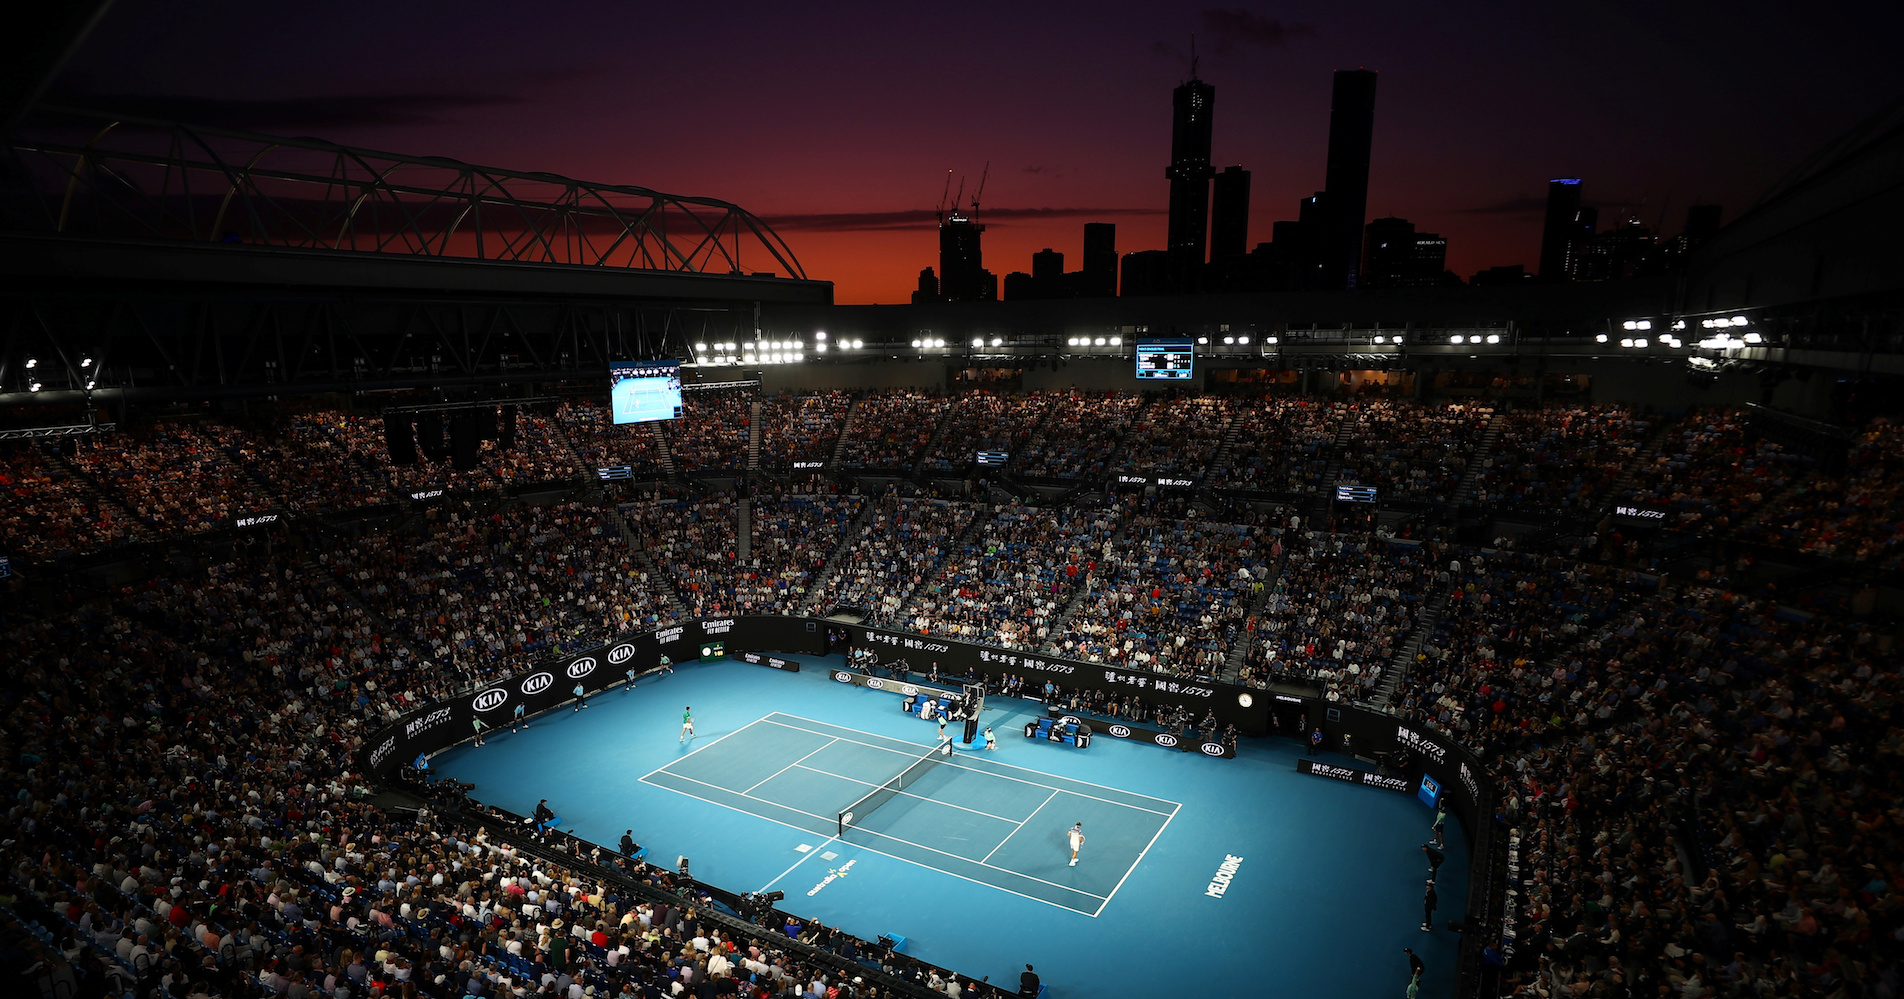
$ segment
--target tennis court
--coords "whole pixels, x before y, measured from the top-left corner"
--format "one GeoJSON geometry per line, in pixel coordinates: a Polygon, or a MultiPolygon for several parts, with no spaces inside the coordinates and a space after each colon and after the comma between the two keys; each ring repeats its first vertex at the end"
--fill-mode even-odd
{"type": "Polygon", "coordinates": [[[932,747],[775,711],[642,777],[643,782],[1003,891],[1095,917],[1101,913],[1179,809],[1179,803],[1004,764],[962,750],[947,758],[931,756],[932,747]],[[1066,831],[1081,821],[1087,838],[1078,866],[1070,866],[1066,831]],[[839,814],[851,805],[856,814],[842,833],[839,814]],[[891,780],[907,773],[906,785],[894,794],[891,780]],[[871,810],[860,802],[873,794],[871,810]]]}

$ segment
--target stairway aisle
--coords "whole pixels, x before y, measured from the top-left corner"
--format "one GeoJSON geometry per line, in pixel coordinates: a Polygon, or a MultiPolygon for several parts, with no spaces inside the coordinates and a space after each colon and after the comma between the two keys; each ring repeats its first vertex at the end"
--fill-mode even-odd
{"type": "Polygon", "coordinates": [[[1505,428],[1506,414],[1505,410],[1495,410],[1469,463],[1462,478],[1450,497],[1447,509],[1457,513],[1472,496],[1481,471],[1488,461],[1505,428]]]}
{"type": "Polygon", "coordinates": [[[1390,703],[1401,681],[1409,671],[1422,647],[1433,633],[1433,629],[1450,600],[1451,587],[1440,587],[1427,601],[1415,627],[1391,660],[1379,681],[1376,694],[1372,699],[1378,706],[1386,708],[1390,703]]]}
{"type": "Polygon", "coordinates": [[[798,614],[812,614],[818,609],[816,605],[823,593],[829,591],[841,559],[860,537],[862,532],[871,521],[879,497],[863,497],[860,509],[841,534],[823,567],[812,576],[806,593],[798,607],[798,614]]]}
{"type": "Polygon", "coordinates": [[[748,473],[759,472],[762,441],[761,415],[762,403],[757,397],[750,403],[750,416],[746,463],[745,468],[748,473]]]}
{"type": "Polygon", "coordinates": [[[945,407],[930,437],[919,453],[910,470],[910,474],[917,478],[923,473],[926,463],[943,440],[953,421],[952,417],[966,400],[961,399],[953,402],[945,407]]]}
{"type": "Polygon", "coordinates": [[[861,401],[858,397],[855,397],[841,416],[839,424],[839,433],[828,456],[826,471],[837,474],[842,455],[861,401]]]}

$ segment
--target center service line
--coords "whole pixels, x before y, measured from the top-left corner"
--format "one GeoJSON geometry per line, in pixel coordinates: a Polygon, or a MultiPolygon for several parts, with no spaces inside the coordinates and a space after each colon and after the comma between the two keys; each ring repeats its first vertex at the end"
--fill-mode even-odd
{"type": "Polygon", "coordinates": [[[829,845],[837,841],[838,837],[834,836],[829,838],[823,843],[804,854],[778,876],[758,890],[763,893],[769,891],[772,887],[812,856],[821,852],[829,845]]]}

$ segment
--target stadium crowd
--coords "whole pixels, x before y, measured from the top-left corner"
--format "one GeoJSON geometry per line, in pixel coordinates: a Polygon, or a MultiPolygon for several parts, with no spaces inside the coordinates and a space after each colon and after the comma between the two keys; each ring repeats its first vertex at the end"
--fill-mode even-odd
{"type": "Polygon", "coordinates": [[[132,512],[164,532],[200,532],[229,526],[233,517],[273,509],[279,503],[225,455],[216,442],[182,423],[170,423],[121,434],[95,435],[77,440],[73,464],[91,478],[105,484],[132,512]]]}
{"type": "Polygon", "coordinates": [[[898,627],[900,611],[913,592],[937,568],[952,544],[965,530],[979,510],[974,504],[900,495],[896,489],[888,489],[876,498],[868,521],[840,553],[834,572],[816,589],[808,609],[824,615],[842,606],[868,610],[870,622],[878,627],[898,627]]]}
{"type": "Polygon", "coordinates": [[[852,400],[848,393],[840,390],[810,393],[780,392],[767,397],[761,401],[761,465],[773,469],[813,467],[830,459],[852,400]]]}
{"type": "Polygon", "coordinates": [[[590,400],[574,399],[563,401],[554,415],[587,469],[626,466],[630,468],[632,478],[653,478],[662,471],[661,454],[654,435],[659,431],[651,423],[615,424],[608,406],[590,400]]]}
{"type": "Polygon", "coordinates": [[[1202,477],[1219,447],[1237,412],[1238,406],[1228,396],[1186,395],[1151,403],[1124,437],[1119,454],[1118,471],[1124,474],[1183,479],[1202,477]]]}
{"type": "Polygon", "coordinates": [[[1492,418],[1491,408],[1472,402],[1452,402],[1429,405],[1378,399],[1360,399],[1347,415],[1353,440],[1342,456],[1340,480],[1377,487],[1382,498],[1443,503],[1450,499],[1492,418]]]}
{"type": "Polygon", "coordinates": [[[622,509],[642,547],[669,578],[688,617],[716,616],[736,613],[734,567],[738,558],[738,513],[734,498],[727,494],[715,494],[699,500],[668,498],[624,505],[622,509]]]}
{"type": "Polygon", "coordinates": [[[853,408],[841,457],[842,467],[899,470],[909,469],[917,462],[953,403],[945,397],[907,390],[862,396],[853,408]]]}
{"type": "Polygon", "coordinates": [[[856,494],[841,494],[835,485],[808,489],[800,486],[754,494],[748,501],[751,538],[747,560],[737,568],[734,584],[736,608],[739,613],[792,613],[803,605],[814,576],[826,565],[849,524],[856,518],[864,500],[856,494]]]}
{"type": "Polygon", "coordinates": [[[744,467],[747,458],[753,403],[758,397],[753,391],[737,388],[722,388],[683,394],[681,418],[663,424],[677,469],[685,472],[744,467]]]}
{"type": "Polygon", "coordinates": [[[1560,406],[1513,410],[1502,415],[1502,432],[1491,454],[1481,462],[1471,503],[1482,507],[1565,514],[1590,514],[1606,503],[1606,494],[1627,468],[1651,432],[1652,421],[1619,404],[1603,404],[1591,406],[1560,406]]]}
{"type": "Polygon", "coordinates": [[[962,472],[974,464],[977,452],[1000,452],[1010,455],[1020,453],[1040,425],[1053,400],[1051,393],[1007,394],[981,389],[962,394],[948,416],[940,439],[926,459],[924,466],[930,472],[962,472]]]}
{"type": "Polygon", "coordinates": [[[1272,556],[1282,559],[1282,571],[1264,597],[1261,608],[1245,622],[1251,643],[1239,677],[1243,683],[1261,686],[1274,679],[1306,681],[1321,685],[1331,700],[1350,700],[1366,696],[1378,683],[1400,644],[1413,631],[1423,602],[1438,574],[1439,545],[1413,544],[1371,537],[1290,530],[1271,549],[1272,556]]]}
{"type": "Polygon", "coordinates": [[[1021,475],[1044,478],[1069,479],[1103,475],[1109,466],[1111,454],[1123,434],[1137,418],[1146,401],[1143,396],[1133,393],[1071,391],[1051,394],[1045,418],[1020,455],[1015,455],[1011,467],[1021,475]]]}
{"type": "Polygon", "coordinates": [[[1744,539],[1829,557],[1898,567],[1904,526],[1904,427],[1889,418],[1874,419],[1850,450],[1843,474],[1808,477],[1758,520],[1743,525],[1738,535],[1744,539]]]}
{"type": "Polygon", "coordinates": [[[1669,526],[1679,531],[1722,530],[1741,524],[1746,516],[1812,470],[1814,459],[1787,451],[1775,442],[1752,436],[1748,431],[1748,417],[1742,410],[1708,409],[1692,412],[1670,429],[1658,450],[1631,472],[1634,484],[1614,499],[1624,503],[1663,508],[1669,513],[1669,526]]]}
{"type": "Polygon", "coordinates": [[[950,555],[934,578],[916,591],[903,616],[904,628],[924,634],[944,635],[1015,649],[1036,649],[1051,637],[1051,628],[1072,597],[1082,575],[1094,571],[1123,515],[1117,504],[1101,508],[1063,507],[1041,508],[1012,504],[999,507],[968,543],[950,555]]]}
{"type": "Polygon", "coordinates": [[[1211,475],[1211,484],[1218,488],[1259,491],[1291,496],[1313,495],[1321,490],[1339,425],[1350,408],[1350,403],[1296,397],[1264,396],[1241,404],[1235,444],[1221,457],[1211,475]]]}
{"type": "Polygon", "coordinates": [[[145,524],[122,510],[65,469],[35,441],[0,442],[0,495],[7,499],[0,507],[0,543],[10,553],[55,558],[147,539],[152,536],[145,524]]]}

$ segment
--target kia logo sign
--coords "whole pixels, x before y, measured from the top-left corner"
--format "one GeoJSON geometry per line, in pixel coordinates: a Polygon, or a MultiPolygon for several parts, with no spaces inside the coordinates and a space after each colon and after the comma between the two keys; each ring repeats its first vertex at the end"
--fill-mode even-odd
{"type": "Polygon", "coordinates": [[[478,694],[472,703],[473,710],[480,712],[487,712],[500,707],[509,699],[509,692],[503,688],[491,688],[478,694]]]}
{"type": "Polygon", "coordinates": [[[852,679],[852,675],[844,671],[836,671],[833,676],[836,681],[844,683],[850,683],[852,679]]]}
{"type": "Polygon", "coordinates": [[[901,689],[902,694],[909,696],[916,695],[919,691],[917,687],[910,684],[906,684],[901,689]]]}
{"type": "Polygon", "coordinates": [[[525,679],[519,689],[524,696],[532,696],[550,688],[554,682],[552,674],[545,672],[539,672],[525,679]]]}
{"type": "Polygon", "coordinates": [[[1127,727],[1120,724],[1109,726],[1108,732],[1114,737],[1119,738],[1128,738],[1131,734],[1131,730],[1127,727]]]}
{"type": "Polygon", "coordinates": [[[1223,757],[1226,751],[1224,746],[1220,744],[1212,742],[1205,742],[1200,747],[1201,751],[1206,755],[1214,757],[1223,757]]]}
{"type": "Polygon", "coordinates": [[[1174,735],[1160,733],[1155,736],[1154,740],[1157,745],[1165,747],[1173,747],[1177,745],[1178,741],[1174,735]]]}
{"type": "Polygon", "coordinates": [[[885,681],[880,678],[870,678],[867,682],[867,686],[874,689],[884,689],[885,681]]]}
{"type": "Polygon", "coordinates": [[[635,646],[625,643],[614,648],[608,653],[608,661],[614,665],[619,665],[628,661],[635,656],[635,646]]]}
{"type": "Polygon", "coordinates": [[[1075,725],[1080,723],[1080,719],[1077,716],[1068,714],[1061,717],[1058,723],[1061,725],[1075,725]]]}
{"type": "Polygon", "coordinates": [[[596,670],[597,662],[593,657],[583,657],[576,660],[569,665],[566,671],[568,677],[574,679],[581,679],[596,670]]]}

